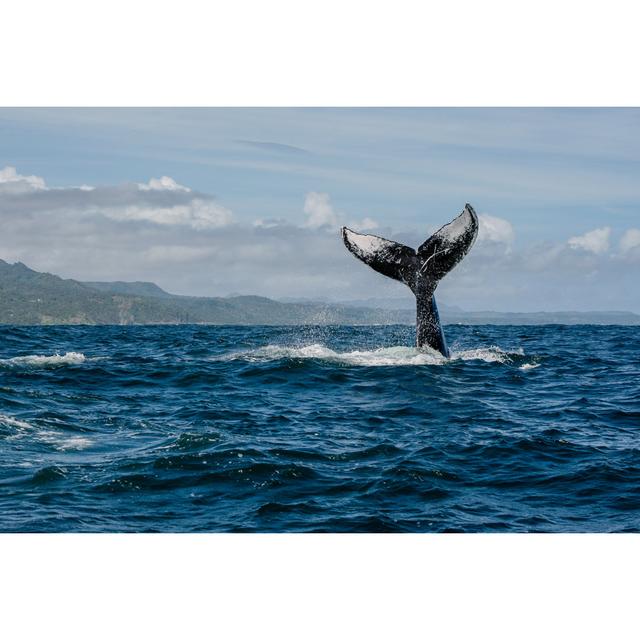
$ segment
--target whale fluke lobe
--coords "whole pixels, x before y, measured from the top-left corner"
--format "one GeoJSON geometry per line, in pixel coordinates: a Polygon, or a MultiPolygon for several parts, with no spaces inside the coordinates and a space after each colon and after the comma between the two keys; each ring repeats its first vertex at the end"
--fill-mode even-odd
{"type": "Polygon", "coordinates": [[[415,250],[402,244],[373,235],[363,234],[358,233],[346,227],[342,227],[342,238],[349,251],[376,271],[384,275],[402,282],[411,288],[414,280],[417,256],[415,250]]]}
{"type": "Polygon", "coordinates": [[[460,215],[439,229],[416,250],[396,242],[373,235],[358,233],[346,227],[342,227],[342,237],[345,245],[350,252],[378,272],[406,284],[416,296],[417,310],[417,347],[428,346],[441,352],[447,358],[449,354],[440,321],[434,294],[439,281],[457,265],[471,248],[477,236],[478,230],[478,218],[473,208],[468,203],[460,215]]]}
{"type": "Polygon", "coordinates": [[[472,206],[467,204],[460,215],[437,231],[417,249],[417,253],[422,262],[421,270],[428,273],[430,280],[440,280],[460,262],[471,248],[477,236],[478,230],[478,218],[472,206]]]}

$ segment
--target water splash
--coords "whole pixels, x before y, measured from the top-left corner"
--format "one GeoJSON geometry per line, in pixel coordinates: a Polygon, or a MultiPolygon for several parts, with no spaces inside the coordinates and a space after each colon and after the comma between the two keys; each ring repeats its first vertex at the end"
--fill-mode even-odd
{"type": "Polygon", "coordinates": [[[361,366],[404,366],[441,365],[456,361],[468,361],[477,360],[489,363],[508,363],[512,361],[512,356],[524,356],[524,351],[520,349],[510,352],[495,346],[466,350],[452,351],[450,360],[434,350],[427,348],[418,349],[414,347],[398,346],[366,350],[357,350],[345,352],[338,352],[322,344],[315,343],[310,345],[300,346],[268,345],[264,347],[230,353],[214,358],[215,361],[224,361],[243,360],[250,362],[272,361],[287,359],[296,360],[307,359],[361,366]]]}

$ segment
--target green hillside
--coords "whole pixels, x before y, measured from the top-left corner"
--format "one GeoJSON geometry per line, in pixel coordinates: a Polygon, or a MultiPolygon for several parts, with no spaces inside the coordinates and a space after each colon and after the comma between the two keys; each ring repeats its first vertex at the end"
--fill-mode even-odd
{"type": "Polygon", "coordinates": [[[332,324],[336,323],[359,324],[380,324],[413,322],[413,314],[405,312],[346,307],[319,303],[290,304],[256,296],[241,296],[230,298],[214,298],[175,296],[167,293],[152,283],[83,283],[70,279],[66,280],[51,274],[37,272],[20,263],[10,265],[0,259],[0,323],[24,325],[41,324],[167,324],[194,323],[221,324],[332,324]]]}

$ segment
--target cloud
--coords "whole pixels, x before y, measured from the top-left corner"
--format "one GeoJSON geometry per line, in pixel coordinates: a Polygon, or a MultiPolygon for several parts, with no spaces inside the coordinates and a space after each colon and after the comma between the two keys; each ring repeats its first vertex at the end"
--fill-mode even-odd
{"type": "Polygon", "coordinates": [[[575,250],[582,250],[599,255],[605,253],[609,248],[610,227],[602,227],[588,232],[581,236],[570,237],[567,243],[569,247],[575,250]]]}
{"type": "Polygon", "coordinates": [[[152,207],[136,205],[101,209],[100,213],[115,220],[126,221],[146,221],[161,225],[167,225],[171,226],[180,225],[188,226],[196,230],[211,229],[225,226],[231,223],[233,218],[232,213],[227,209],[213,202],[197,198],[183,205],[175,205],[168,207],[152,207]]]}
{"type": "Polygon", "coordinates": [[[185,226],[196,230],[215,229],[233,223],[233,213],[209,195],[195,192],[167,176],[152,179],[146,184],[129,183],[94,187],[86,185],[79,187],[47,188],[44,180],[37,176],[20,176],[13,167],[6,167],[0,171],[0,194],[4,195],[1,208],[5,214],[37,219],[54,214],[69,219],[73,218],[87,222],[90,217],[101,216],[120,222],[142,222],[165,226],[185,226]]]}
{"type": "MultiPolygon", "coordinates": [[[[22,191],[0,191],[0,213],[2,220],[0,259],[22,262],[37,270],[83,280],[151,280],[171,292],[192,295],[224,295],[235,292],[273,297],[324,297],[335,300],[412,297],[407,287],[367,268],[345,250],[337,227],[352,217],[336,211],[327,193],[312,191],[299,201],[307,216],[297,222],[254,212],[253,223],[235,221],[230,211],[208,195],[184,188],[173,188],[175,181],[166,176],[148,182],[145,189],[134,183],[98,186],[89,190],[74,187],[48,188],[41,178],[4,170],[0,174],[2,183],[22,182],[22,191]]],[[[630,228],[620,241],[620,255],[585,250],[576,251],[567,241],[515,247],[515,231],[509,220],[482,213],[479,241],[466,258],[437,286],[438,301],[468,309],[525,310],[599,308],[639,309],[632,295],[638,276],[636,257],[640,246],[640,230],[630,228]]],[[[382,228],[375,233],[416,247],[426,238],[423,232],[382,228]]],[[[365,218],[348,225],[363,230],[376,228],[377,221],[365,218]]]]}
{"type": "Polygon", "coordinates": [[[479,221],[478,242],[504,244],[511,247],[515,238],[515,233],[512,224],[505,219],[485,214],[478,215],[479,221]]]}
{"type": "Polygon", "coordinates": [[[306,196],[303,211],[308,217],[305,226],[314,229],[318,229],[322,227],[327,227],[334,228],[338,226],[338,216],[334,210],[327,193],[310,192],[306,196]]]}
{"type": "Polygon", "coordinates": [[[260,228],[269,229],[282,226],[289,224],[285,219],[281,218],[257,218],[253,223],[253,227],[260,228]]]}
{"type": "Polygon", "coordinates": [[[143,257],[150,262],[163,264],[172,263],[181,263],[185,262],[190,263],[205,257],[210,256],[213,250],[212,248],[174,245],[162,245],[151,247],[143,252],[143,257]]]}
{"type": "Polygon", "coordinates": [[[270,151],[293,154],[308,154],[309,152],[305,149],[293,145],[271,142],[264,142],[260,141],[239,139],[235,141],[240,144],[267,151],[270,151]]]}
{"type": "Polygon", "coordinates": [[[621,239],[619,244],[621,252],[625,254],[630,252],[636,249],[640,248],[640,229],[633,228],[627,230],[623,235],[621,239]]]}
{"type": "Polygon", "coordinates": [[[379,228],[379,224],[370,217],[366,217],[361,220],[346,221],[342,215],[335,211],[327,193],[311,192],[306,194],[303,211],[308,217],[303,226],[312,229],[317,229],[334,230],[345,224],[351,228],[360,231],[373,230],[379,228]]]}
{"type": "Polygon", "coordinates": [[[11,166],[7,166],[0,171],[0,193],[13,193],[17,194],[34,190],[46,189],[46,185],[43,178],[33,175],[22,175],[18,174],[16,168],[11,166]]]}
{"type": "Polygon", "coordinates": [[[545,243],[541,245],[532,247],[525,251],[523,258],[524,266],[527,270],[536,271],[542,271],[551,268],[559,262],[562,258],[562,254],[567,251],[566,245],[562,244],[557,244],[545,243]]]}
{"type": "Polygon", "coordinates": [[[167,176],[163,176],[160,178],[151,178],[147,184],[138,184],[139,189],[145,191],[153,190],[160,191],[177,191],[190,192],[192,189],[179,184],[173,179],[167,176]]]}
{"type": "Polygon", "coordinates": [[[368,217],[366,217],[359,221],[355,221],[349,222],[348,226],[353,229],[359,231],[371,231],[379,228],[379,224],[374,220],[368,217]]]}

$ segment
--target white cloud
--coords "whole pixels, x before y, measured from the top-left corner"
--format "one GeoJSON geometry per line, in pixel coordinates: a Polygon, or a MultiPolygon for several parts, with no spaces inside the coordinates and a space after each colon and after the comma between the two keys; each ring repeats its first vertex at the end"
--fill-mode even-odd
{"type": "Polygon", "coordinates": [[[139,189],[145,191],[175,191],[190,192],[191,189],[177,183],[173,178],[167,176],[163,176],[160,178],[151,178],[148,183],[144,184],[140,183],[138,185],[139,189]]]}
{"type": "Polygon", "coordinates": [[[631,228],[627,230],[622,237],[620,241],[620,249],[623,253],[627,253],[632,250],[640,247],[640,229],[631,228]]]}
{"type": "Polygon", "coordinates": [[[146,184],[129,183],[113,185],[47,188],[44,180],[37,176],[22,176],[12,167],[8,166],[0,171],[0,195],[7,196],[0,203],[5,216],[15,215],[19,218],[47,216],[54,212],[76,222],[86,224],[90,218],[103,217],[118,221],[143,221],[162,226],[188,227],[197,230],[217,229],[233,223],[233,213],[208,195],[196,193],[167,176],[152,179],[146,184]]]}
{"type": "Polygon", "coordinates": [[[610,227],[602,227],[588,232],[581,236],[577,236],[571,237],[568,241],[568,246],[575,250],[584,250],[599,255],[604,253],[609,249],[610,227]]]}
{"type": "Polygon", "coordinates": [[[478,240],[481,242],[490,242],[504,244],[510,247],[515,239],[515,233],[513,227],[510,222],[504,219],[486,214],[479,214],[479,223],[478,240]]]}
{"type": "MultiPolygon", "coordinates": [[[[0,189],[0,211],[2,215],[1,259],[24,262],[34,269],[85,280],[152,280],[170,291],[187,294],[212,295],[239,292],[271,296],[319,296],[344,299],[410,296],[405,286],[360,265],[345,248],[335,227],[349,220],[349,226],[362,230],[376,229],[376,221],[369,218],[355,221],[335,210],[327,194],[312,192],[304,199],[306,217],[299,223],[267,217],[252,224],[233,223],[233,214],[207,194],[173,187],[173,180],[165,176],[141,188],[135,183],[98,186],[89,190],[78,187],[47,188],[41,177],[20,175],[10,167],[0,172],[0,186],[18,183],[23,190],[8,193],[0,189]]],[[[506,220],[483,214],[480,218],[481,241],[439,287],[438,294],[447,303],[474,309],[501,308],[505,310],[577,308],[638,308],[628,292],[634,289],[638,269],[628,268],[640,251],[640,229],[630,229],[621,237],[619,256],[593,251],[609,244],[609,229],[595,230],[570,241],[515,248],[513,226],[506,220]],[[572,249],[592,247],[584,252],[572,249]]],[[[421,233],[396,233],[385,226],[379,234],[416,247],[426,238],[421,233]]]]}
{"type": "Polygon", "coordinates": [[[522,256],[524,269],[535,271],[543,271],[556,265],[562,258],[562,254],[567,251],[565,244],[543,244],[545,245],[531,247],[525,250],[522,256]]]}
{"type": "Polygon", "coordinates": [[[325,193],[311,192],[306,195],[303,211],[309,216],[304,226],[314,229],[326,226],[333,228],[338,226],[338,217],[331,204],[329,195],[325,193]]]}
{"type": "Polygon", "coordinates": [[[353,229],[357,231],[367,231],[374,230],[379,228],[379,224],[374,220],[368,217],[366,217],[360,221],[354,221],[349,223],[348,226],[353,229]]]}
{"type": "Polygon", "coordinates": [[[361,231],[372,230],[379,228],[379,224],[370,217],[366,217],[361,220],[357,220],[345,222],[344,217],[335,211],[327,193],[314,192],[310,192],[305,196],[304,212],[308,217],[304,225],[305,228],[316,229],[324,228],[331,229],[335,229],[343,224],[347,224],[350,228],[361,231]]]}
{"type": "Polygon", "coordinates": [[[18,174],[16,168],[11,166],[5,166],[0,172],[0,190],[5,193],[21,193],[36,190],[43,190],[47,188],[44,179],[38,176],[32,175],[22,175],[18,174]]]}
{"type": "Polygon", "coordinates": [[[255,228],[268,229],[272,229],[283,226],[286,226],[288,223],[285,219],[281,218],[268,218],[264,219],[262,218],[254,220],[253,225],[255,228]]]}
{"type": "Polygon", "coordinates": [[[96,211],[112,219],[123,221],[132,220],[152,222],[159,225],[179,225],[188,226],[197,230],[211,229],[226,226],[232,223],[233,215],[230,210],[212,201],[196,198],[184,204],[167,207],[154,207],[135,205],[122,207],[104,208],[96,211]]]}

